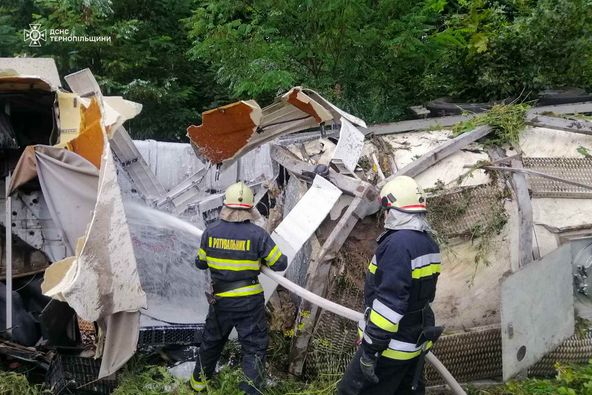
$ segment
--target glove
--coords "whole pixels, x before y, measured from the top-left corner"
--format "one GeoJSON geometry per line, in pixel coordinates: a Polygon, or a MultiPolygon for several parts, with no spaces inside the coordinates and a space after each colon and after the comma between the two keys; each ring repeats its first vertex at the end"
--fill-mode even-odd
{"type": "Polygon", "coordinates": [[[362,374],[365,380],[373,384],[377,384],[379,381],[379,379],[375,372],[376,367],[377,363],[377,358],[376,354],[372,354],[367,352],[366,350],[362,350],[362,354],[360,358],[360,366],[362,374]]]}

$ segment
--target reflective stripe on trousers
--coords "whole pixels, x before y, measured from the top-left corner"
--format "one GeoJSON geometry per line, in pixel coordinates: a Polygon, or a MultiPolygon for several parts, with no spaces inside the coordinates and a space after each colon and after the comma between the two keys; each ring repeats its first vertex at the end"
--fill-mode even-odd
{"type": "Polygon", "coordinates": [[[192,374],[190,380],[190,384],[192,388],[193,389],[198,392],[199,392],[203,391],[206,387],[206,385],[205,381],[200,381],[195,379],[194,374],[192,374]]]}

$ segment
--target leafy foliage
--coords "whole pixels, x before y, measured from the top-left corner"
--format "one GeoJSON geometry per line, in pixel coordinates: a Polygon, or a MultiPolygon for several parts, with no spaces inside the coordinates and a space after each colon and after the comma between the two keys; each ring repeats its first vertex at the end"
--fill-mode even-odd
{"type": "Polygon", "coordinates": [[[372,123],[392,121],[406,117],[406,107],[447,95],[465,101],[486,101],[513,98],[529,100],[542,89],[575,86],[592,89],[592,5],[590,1],[518,0],[254,0],[238,2],[231,0],[5,0],[0,7],[0,55],[55,56],[62,74],[90,66],[107,94],[122,94],[145,105],[142,114],[128,125],[134,136],[174,140],[182,138],[189,123],[198,122],[199,112],[236,99],[254,98],[266,104],[277,94],[299,84],[315,89],[340,106],[372,123]],[[40,48],[28,48],[22,39],[22,29],[32,22],[41,23],[44,28],[69,28],[78,35],[108,35],[112,41],[103,43],[49,42],[40,48]]]}
{"type": "Polygon", "coordinates": [[[542,394],[573,395],[588,395],[592,394],[592,360],[583,365],[568,365],[556,364],[557,375],[554,380],[531,379],[520,381],[512,381],[503,386],[484,390],[469,391],[469,394],[478,395],[523,395],[542,394]]]}
{"type": "Polygon", "coordinates": [[[215,69],[218,82],[229,87],[234,97],[269,97],[295,84],[304,84],[319,90],[345,108],[372,122],[381,122],[403,117],[407,106],[440,96],[453,96],[467,101],[527,97],[545,88],[575,85],[592,88],[592,10],[589,0],[577,0],[569,2],[518,0],[432,0],[387,2],[339,0],[321,1],[295,1],[256,0],[249,2],[218,0],[202,4],[187,21],[194,42],[190,54],[209,63],[215,69]]]}
{"type": "Polygon", "coordinates": [[[128,99],[143,103],[143,112],[129,123],[130,133],[136,138],[155,138],[167,140],[178,140],[185,136],[187,125],[197,122],[202,110],[226,100],[224,90],[217,85],[207,66],[202,62],[188,59],[186,52],[190,47],[186,29],[178,21],[191,15],[191,11],[197,4],[192,0],[128,0],[99,1],[76,0],[57,1],[51,0],[14,0],[0,8],[0,34],[6,35],[8,42],[0,44],[1,55],[51,56],[55,58],[61,75],[89,67],[95,75],[104,93],[110,95],[122,95],[128,99]],[[49,40],[39,48],[29,48],[22,40],[22,28],[28,28],[28,23],[39,23],[45,29],[69,29],[70,34],[81,36],[110,36],[110,42],[54,42],[49,40]]]}

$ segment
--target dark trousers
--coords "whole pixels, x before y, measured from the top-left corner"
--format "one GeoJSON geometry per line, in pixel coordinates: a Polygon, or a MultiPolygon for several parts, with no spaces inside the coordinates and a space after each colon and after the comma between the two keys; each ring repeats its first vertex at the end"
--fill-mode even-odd
{"type": "Polygon", "coordinates": [[[255,388],[261,388],[264,383],[264,372],[266,353],[268,344],[267,327],[264,304],[260,303],[253,310],[245,311],[221,311],[212,305],[207,316],[201,344],[198,353],[198,357],[193,374],[196,380],[211,379],[217,363],[226,342],[233,328],[236,328],[241,349],[242,358],[241,365],[248,382],[240,383],[240,389],[249,395],[262,393],[255,388]]]}
{"type": "Polygon", "coordinates": [[[382,357],[378,360],[377,367],[375,372],[379,379],[378,384],[371,384],[365,380],[360,369],[360,363],[361,349],[358,349],[353,359],[349,364],[343,377],[338,387],[338,395],[405,395],[423,395],[425,392],[425,386],[423,372],[420,377],[418,388],[415,392],[411,390],[412,382],[419,357],[406,361],[400,361],[382,357]]]}

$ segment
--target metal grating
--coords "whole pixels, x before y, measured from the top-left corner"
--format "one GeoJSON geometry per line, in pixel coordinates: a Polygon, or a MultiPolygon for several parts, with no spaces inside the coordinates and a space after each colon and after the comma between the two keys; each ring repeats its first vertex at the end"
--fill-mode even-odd
{"type": "Polygon", "coordinates": [[[456,191],[442,193],[428,198],[427,203],[429,208],[428,215],[428,220],[439,234],[449,238],[456,237],[470,237],[476,228],[486,229],[501,217],[505,218],[506,214],[503,204],[504,192],[496,182],[477,186],[465,187],[456,191]],[[492,215],[492,213],[499,213],[499,215],[492,215]]]}
{"type": "MultiPolygon", "coordinates": [[[[592,185],[592,158],[550,158],[533,157],[529,158],[523,158],[523,164],[525,168],[541,172],[547,174],[583,184],[592,185]]],[[[528,178],[533,197],[579,198],[588,198],[592,197],[592,190],[537,176],[529,175],[528,178]]]]}
{"type": "Polygon", "coordinates": [[[141,348],[156,346],[175,345],[199,345],[201,342],[201,338],[204,326],[204,324],[175,324],[175,325],[148,327],[140,328],[138,346],[141,348]]]}
{"type": "MultiPolygon", "coordinates": [[[[433,352],[459,382],[468,382],[489,379],[502,379],[502,354],[501,333],[499,327],[476,328],[468,332],[443,336],[434,346],[433,352]]],[[[339,321],[343,319],[332,314],[323,312],[324,322],[319,322],[321,332],[328,336],[324,341],[320,341],[316,331],[312,349],[307,358],[306,374],[309,378],[324,374],[332,374],[339,375],[343,374],[355,351],[353,344],[357,330],[354,322],[343,320],[347,325],[346,329],[342,328],[331,334],[330,328],[337,326],[326,323],[332,320],[339,321]]],[[[592,332],[581,335],[574,335],[568,339],[557,348],[528,370],[528,377],[551,377],[556,375],[555,363],[559,362],[563,364],[586,363],[592,358],[592,332]]],[[[425,374],[427,386],[432,386],[444,384],[443,380],[431,365],[426,364],[425,374]]]]}
{"type": "Polygon", "coordinates": [[[76,393],[77,394],[100,395],[106,395],[111,394],[118,384],[116,374],[97,381],[101,363],[101,359],[85,358],[73,355],[58,354],[51,364],[46,377],[46,382],[51,389],[51,393],[56,395],[76,393]]]}
{"type": "MultiPolygon", "coordinates": [[[[307,356],[305,367],[305,376],[314,377],[321,375],[343,374],[347,365],[355,352],[355,343],[357,336],[357,326],[354,322],[327,311],[323,310],[316,325],[312,341],[312,346],[307,356]]],[[[359,289],[344,282],[334,285],[329,299],[337,303],[358,311],[362,310],[363,293],[359,289]]]]}
{"type": "MultiPolygon", "coordinates": [[[[501,333],[499,327],[478,328],[468,332],[443,336],[434,346],[433,352],[459,382],[467,382],[477,380],[502,377],[502,354],[501,333]]],[[[431,365],[426,364],[426,380],[429,385],[437,385],[444,384],[443,380],[431,365]]]]}
{"type": "Polygon", "coordinates": [[[527,372],[529,376],[551,377],[556,375],[556,370],[554,366],[556,362],[560,362],[564,364],[576,364],[587,363],[592,357],[592,333],[588,332],[584,334],[575,334],[571,337],[567,339],[558,347],[544,357],[527,372]]]}

